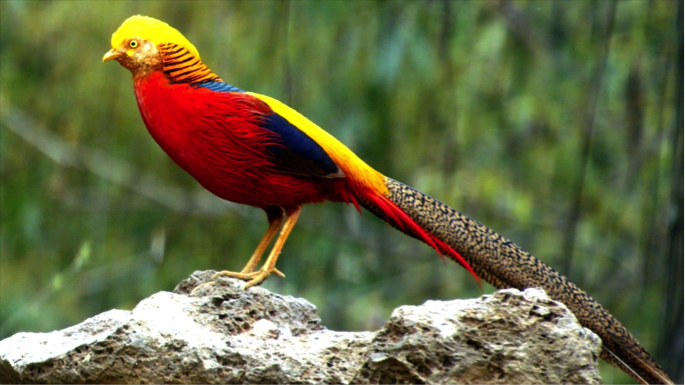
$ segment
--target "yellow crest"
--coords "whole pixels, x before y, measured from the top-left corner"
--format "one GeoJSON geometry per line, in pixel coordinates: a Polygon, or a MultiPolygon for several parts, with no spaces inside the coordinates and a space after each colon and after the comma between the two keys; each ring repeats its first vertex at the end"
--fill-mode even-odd
{"type": "Polygon", "coordinates": [[[116,49],[121,45],[123,41],[132,37],[137,37],[152,42],[156,45],[164,43],[174,43],[187,49],[195,56],[199,59],[200,57],[199,53],[195,47],[177,30],[166,23],[156,19],[145,16],[137,15],[126,19],[113,35],[111,40],[112,48],[116,49]]]}

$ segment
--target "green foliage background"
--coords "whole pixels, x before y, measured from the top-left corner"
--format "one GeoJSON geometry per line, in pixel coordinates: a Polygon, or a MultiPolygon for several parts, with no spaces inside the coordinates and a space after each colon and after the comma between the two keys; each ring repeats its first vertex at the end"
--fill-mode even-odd
{"type": "MultiPolygon", "coordinates": [[[[267,227],[262,211],[227,203],[209,194],[165,156],[145,130],[135,102],[129,73],[115,63],[100,64],[111,35],[125,18],[138,13],[162,19],[179,29],[199,50],[205,63],[230,84],[282,99],[343,141],[376,169],[436,197],[498,231],[571,278],[619,318],[681,384],[683,380],[683,104],[682,1],[435,1],[292,1],[172,2],[4,1],[0,3],[0,172],[0,339],[21,331],[34,332],[64,328],[110,308],[131,309],[143,298],[161,290],[169,290],[195,270],[240,270],[267,227]]],[[[396,306],[436,299],[468,298],[492,292],[490,285],[480,289],[469,275],[452,262],[442,263],[430,248],[402,235],[367,213],[360,217],[351,206],[330,204],[307,206],[278,263],[288,279],[272,277],[264,285],[275,292],[304,297],[318,306],[325,325],[340,330],[371,330],[380,326],[396,306]]],[[[619,371],[605,366],[602,373],[606,382],[633,382],[619,371]]]]}

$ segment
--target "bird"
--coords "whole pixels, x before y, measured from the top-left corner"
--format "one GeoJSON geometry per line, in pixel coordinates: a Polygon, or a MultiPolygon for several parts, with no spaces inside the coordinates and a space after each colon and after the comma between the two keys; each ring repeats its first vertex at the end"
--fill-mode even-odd
{"type": "Polygon", "coordinates": [[[620,368],[641,383],[673,383],[669,377],[652,357],[621,323],[589,295],[551,267],[491,229],[445,204],[405,184],[385,176],[367,164],[341,142],[291,107],[271,97],[243,90],[225,82],[204,64],[196,47],[177,30],[166,23],[151,17],[136,15],[125,20],[111,37],[111,48],[103,57],[102,62],[116,61],[131,72],[136,100],[144,123],[152,137],[173,161],[213,194],[225,200],[262,209],[266,215],[269,227],[241,272],[219,271],[213,278],[227,276],[245,280],[244,289],[263,283],[271,274],[286,277],[276,267],[277,258],[300,216],[303,205],[326,202],[343,202],[351,205],[361,212],[362,207],[400,231],[427,244],[440,254],[457,262],[472,274],[478,283],[483,279],[497,288],[543,288],[550,297],[563,303],[572,311],[582,325],[597,334],[602,340],[601,357],[620,368]],[[276,240],[262,267],[256,268],[275,236],[276,240]]]}

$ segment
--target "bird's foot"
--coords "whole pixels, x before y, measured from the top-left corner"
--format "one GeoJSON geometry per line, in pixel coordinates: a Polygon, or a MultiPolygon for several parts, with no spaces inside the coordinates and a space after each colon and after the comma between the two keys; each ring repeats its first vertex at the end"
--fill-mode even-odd
{"type": "MultiPolygon", "coordinates": [[[[242,289],[245,290],[249,288],[260,284],[267,279],[270,274],[273,273],[283,278],[286,276],[284,274],[274,267],[271,268],[263,267],[257,271],[246,273],[240,273],[229,271],[223,271],[215,273],[212,277],[212,281],[219,277],[225,276],[228,277],[236,278],[247,281],[243,286],[242,289]]],[[[213,281],[212,282],[208,282],[208,284],[212,284],[215,282],[213,281]]]]}
{"type": "Polygon", "coordinates": [[[283,278],[286,276],[275,267],[271,268],[262,267],[260,270],[254,272],[246,273],[239,273],[228,271],[222,271],[215,274],[212,278],[213,279],[223,276],[236,278],[247,281],[243,286],[242,289],[245,290],[249,288],[260,284],[267,279],[270,274],[273,273],[283,278]]]}

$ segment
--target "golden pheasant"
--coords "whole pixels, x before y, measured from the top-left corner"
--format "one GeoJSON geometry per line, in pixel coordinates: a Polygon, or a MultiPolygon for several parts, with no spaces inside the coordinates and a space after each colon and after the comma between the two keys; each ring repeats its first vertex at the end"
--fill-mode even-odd
{"type": "Polygon", "coordinates": [[[284,276],[274,267],[283,245],[298,219],[302,205],[327,201],[344,202],[363,207],[402,232],[424,242],[498,288],[517,288],[542,287],[553,298],[566,304],[583,325],[599,335],[603,342],[602,357],[618,366],[639,381],[647,383],[671,383],[669,378],[649,354],[616,319],[591,297],[553,269],[492,230],[442,203],[408,186],[387,177],[370,167],[339,141],[293,109],[270,97],[246,91],[225,83],[202,62],[199,52],[180,32],[161,21],[143,16],[133,16],[125,21],[112,36],[110,51],[105,54],[103,61],[115,60],[132,72],[135,94],[143,120],[153,138],[172,159],[207,189],[223,199],[264,209],[270,226],[244,269],[239,273],[225,271],[217,274],[241,278],[247,281],[245,288],[261,283],[272,273],[284,276]],[[258,261],[280,229],[280,233],[264,265],[257,270],[258,261]]]}

